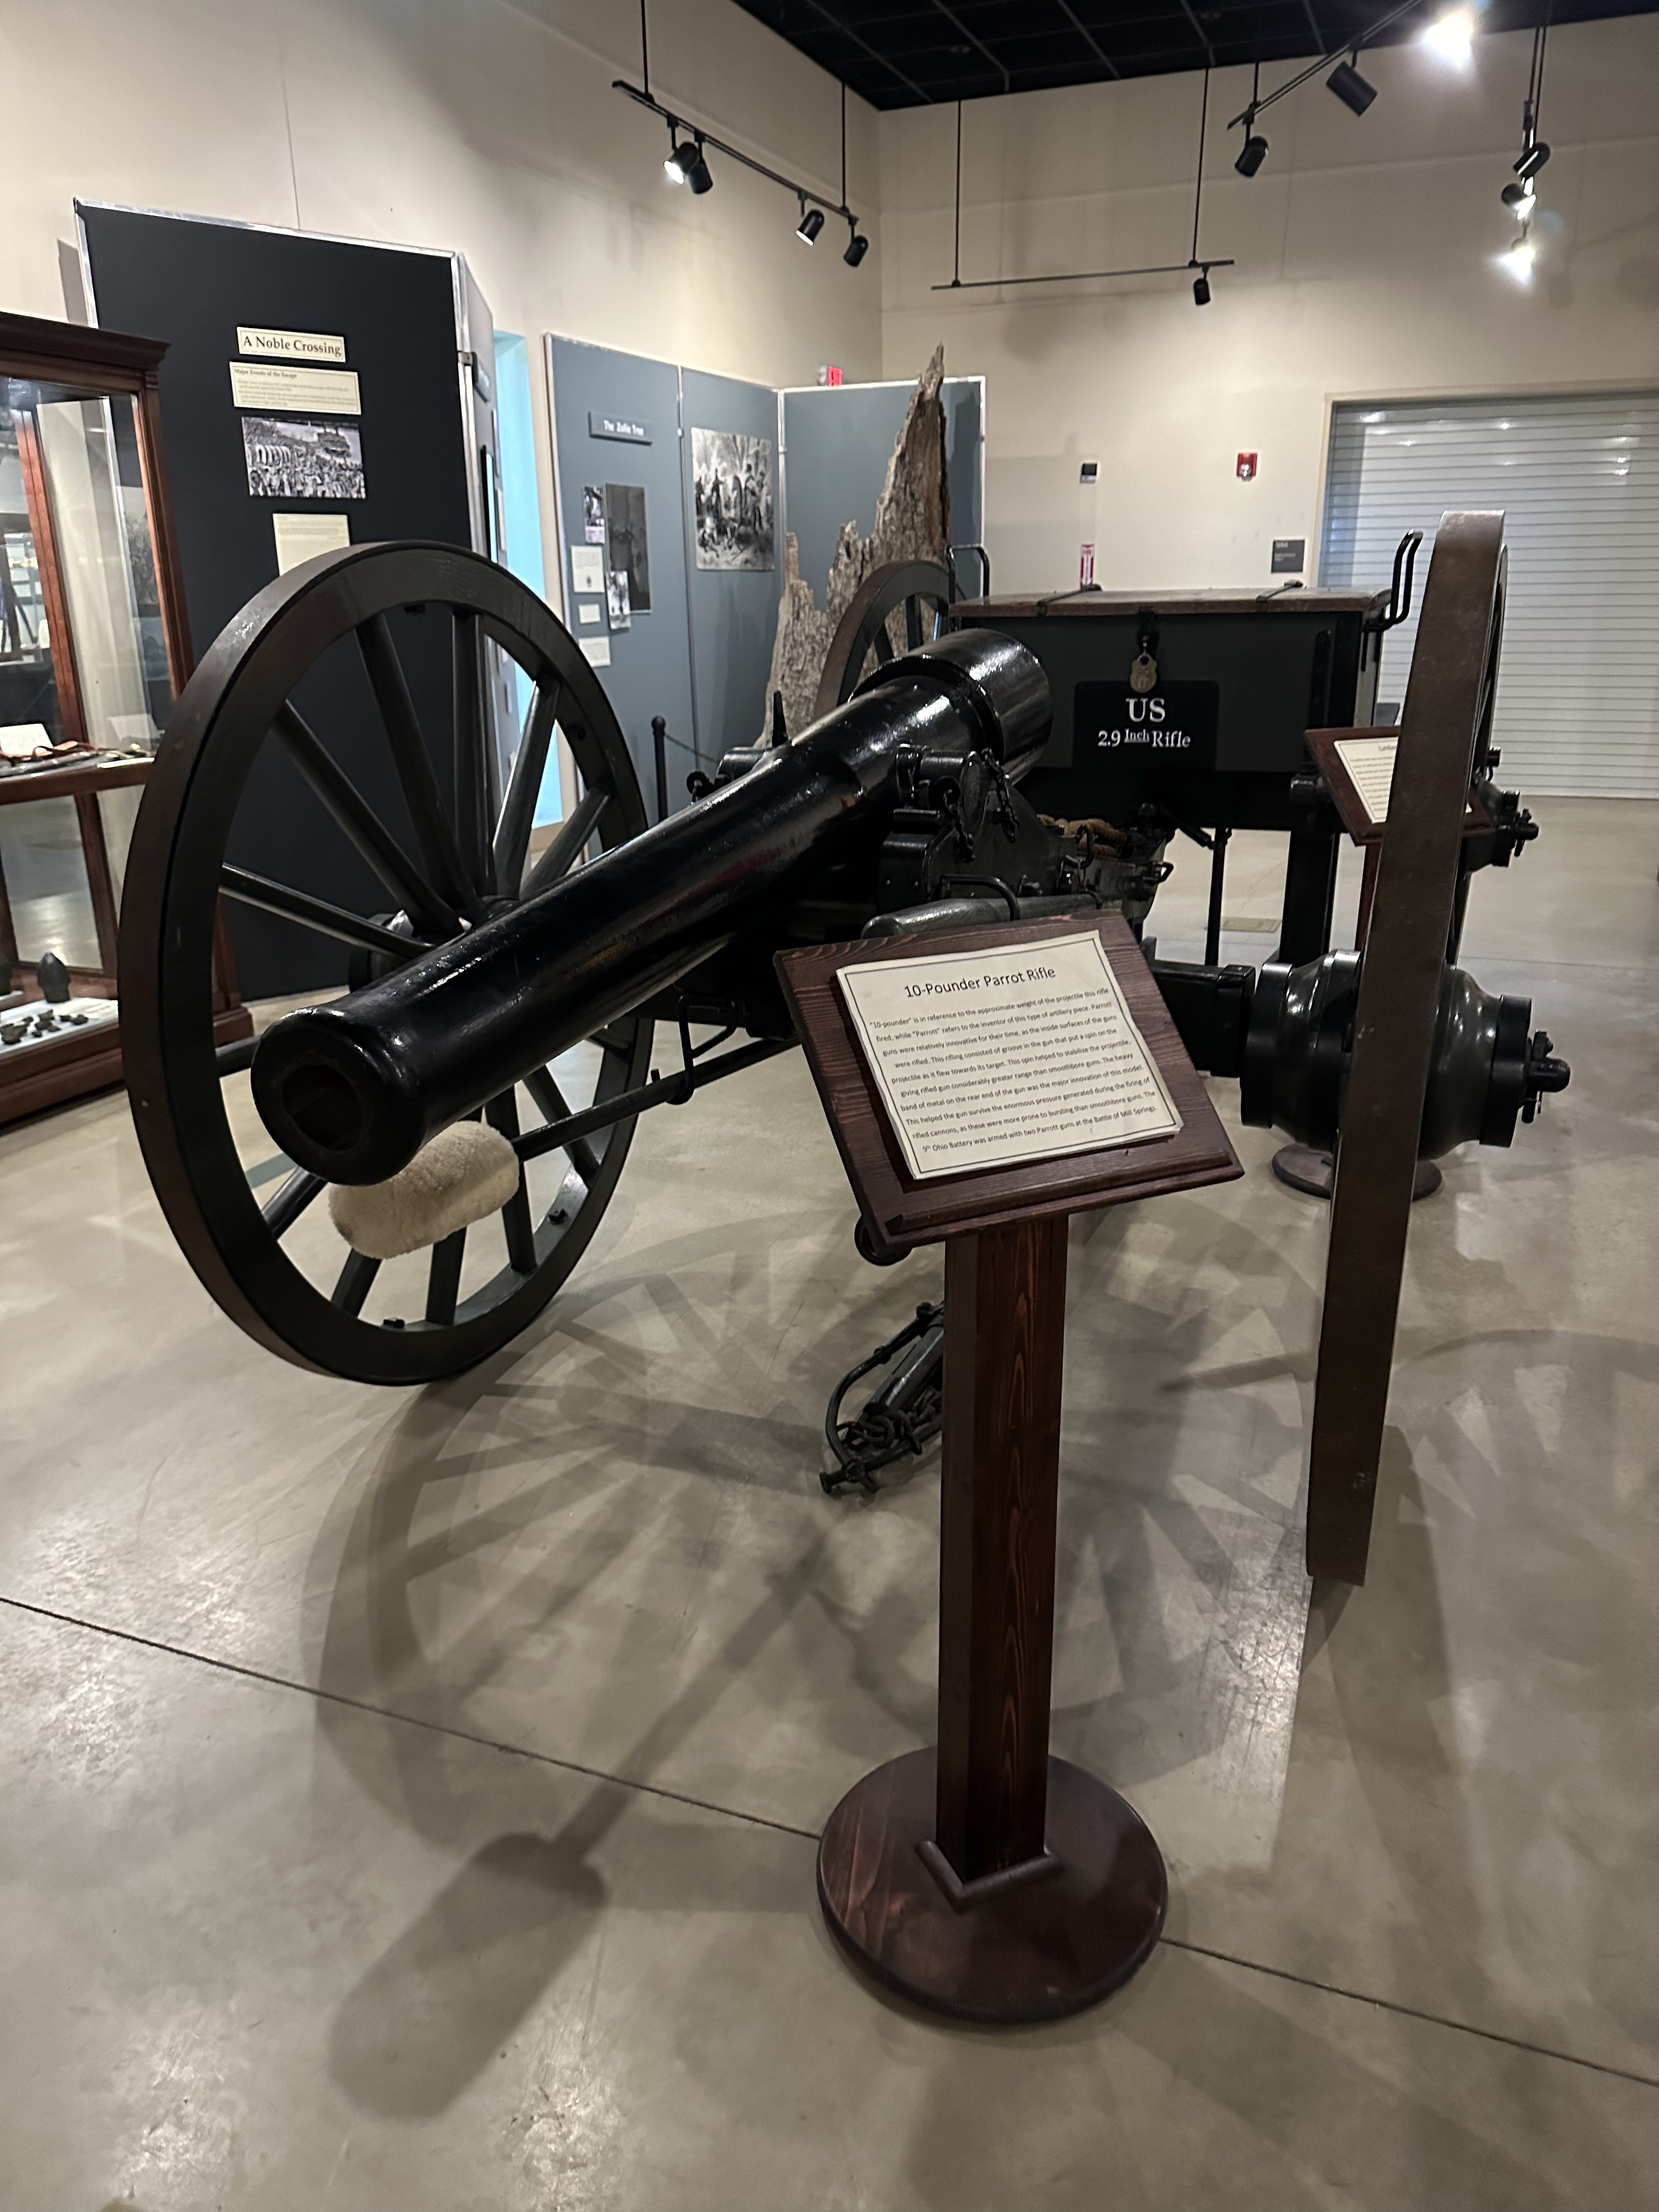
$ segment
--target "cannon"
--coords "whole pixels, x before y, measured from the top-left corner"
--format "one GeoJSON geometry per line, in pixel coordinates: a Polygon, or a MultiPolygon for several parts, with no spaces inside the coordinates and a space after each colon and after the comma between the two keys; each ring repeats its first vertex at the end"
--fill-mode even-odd
{"type": "MultiPolygon", "coordinates": [[[[284,1358],[365,1382],[414,1383],[463,1370],[512,1340],[544,1308],[584,1251],[616,1187],[640,1113],[685,1100],[794,1042],[772,962],[783,947],[1067,912],[1113,899],[1105,861],[1036,812],[1018,787],[1049,736],[1047,679],[1025,648],[991,629],[951,630],[884,659],[805,731],[730,750],[690,804],[648,827],[622,734],[588,664],[551,611],[507,572],[459,548],[397,544],[326,554],[266,587],[210,647],[173,712],[133,836],[122,923],[123,1018],[130,1095],[144,1158],[169,1222],[200,1279],[232,1319],[284,1358]],[[214,1049],[210,1006],[213,947],[221,898],[343,949],[349,990],[282,1014],[254,1041],[214,1049]],[[279,778],[315,837],[344,839],[361,866],[358,908],[249,872],[236,858],[241,811],[270,803],[279,778]],[[426,1242],[354,1240],[352,1193],[409,1193],[469,1128],[493,1162],[476,1205],[450,1191],[426,1242]],[[486,707],[503,656],[528,678],[530,702],[505,789],[496,789],[486,707]],[[355,667],[362,716],[325,740],[304,716],[306,676],[326,655],[355,667]],[[556,732],[581,787],[550,845],[530,859],[534,801],[556,732]],[[449,728],[422,720],[412,675],[447,660],[449,728]],[[678,1037],[678,1068],[651,1068],[656,1024],[678,1037]]],[[[1376,962],[1342,952],[1284,970],[1152,963],[1194,1062],[1243,1081],[1244,1111],[1312,1144],[1335,1139],[1376,962]]],[[[1566,1072],[1533,1034],[1526,1001],[1488,999],[1445,962],[1443,927],[1429,1025],[1388,1105],[1408,1148],[1508,1139],[1566,1072]]],[[[1474,725],[1448,738],[1468,781],[1474,725]]]]}

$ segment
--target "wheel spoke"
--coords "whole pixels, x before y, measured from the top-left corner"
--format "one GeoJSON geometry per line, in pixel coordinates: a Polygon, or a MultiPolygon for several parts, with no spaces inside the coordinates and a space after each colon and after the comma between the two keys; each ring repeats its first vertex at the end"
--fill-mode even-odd
{"type": "Polygon", "coordinates": [[[278,1239],[290,1229],[325,1185],[324,1178],[302,1169],[296,1169],[283,1182],[261,1211],[266,1227],[278,1239]]]}
{"type": "Polygon", "coordinates": [[[386,733],[427,874],[453,904],[464,908],[471,902],[467,880],[455,839],[442,807],[438,787],[407,684],[385,617],[377,614],[356,628],[358,644],[386,733]]]}
{"type": "Polygon", "coordinates": [[[319,898],[228,864],[222,867],[220,889],[226,896],[295,922],[314,932],[367,950],[389,953],[403,963],[413,953],[433,949],[427,940],[418,938],[404,938],[319,898]]]}
{"type": "Polygon", "coordinates": [[[586,845],[610,800],[610,793],[591,787],[584,794],[537,862],[523,886],[522,899],[534,898],[562,878],[586,845]]]}
{"type": "Polygon", "coordinates": [[[537,686],[497,825],[494,846],[497,887],[516,896],[523,874],[529,838],[562,690],[561,680],[549,674],[537,686]]]}
{"type": "Polygon", "coordinates": [[[379,1260],[354,1250],[349,1252],[331,1297],[331,1304],[339,1311],[354,1317],[360,1315],[368,1293],[382,1264],[379,1260]]]}
{"type": "Polygon", "coordinates": [[[466,1240],[467,1231],[465,1227],[432,1248],[424,1319],[430,1324],[447,1326],[453,1323],[466,1240]]]}
{"type": "Polygon", "coordinates": [[[454,810],[462,860],[475,891],[485,895],[495,890],[494,863],[489,836],[489,776],[483,746],[488,721],[483,708],[483,635],[476,616],[468,610],[453,609],[452,653],[454,810]]]}
{"type": "Polygon", "coordinates": [[[886,623],[884,619],[874,632],[873,648],[878,665],[884,665],[895,658],[894,649],[888,635],[886,623]]]}
{"type": "MultiPolygon", "coordinates": [[[[516,1273],[527,1276],[534,1273],[536,1263],[534,1233],[525,1170],[521,1164],[518,1187],[501,1212],[509,1264],[516,1273]]],[[[486,1108],[486,1119],[499,1133],[511,1139],[519,1134],[519,1120],[515,1093],[508,1089],[486,1108]]]]}
{"type": "MultiPolygon", "coordinates": [[[[544,1068],[532,1071],[524,1078],[525,1085],[548,1124],[570,1117],[571,1110],[550,1069],[544,1068]]],[[[591,1188],[598,1176],[600,1163],[586,1138],[576,1138],[564,1148],[584,1182],[591,1188]]]]}
{"type": "Polygon", "coordinates": [[[444,936],[456,935],[462,927],[459,915],[419,874],[309,726],[290,703],[284,703],[272,726],[302,777],[398,905],[405,908],[416,925],[444,936]]]}
{"type": "Polygon", "coordinates": [[[923,642],[923,631],[921,605],[919,597],[912,593],[904,602],[907,649],[913,651],[918,649],[923,642]]]}

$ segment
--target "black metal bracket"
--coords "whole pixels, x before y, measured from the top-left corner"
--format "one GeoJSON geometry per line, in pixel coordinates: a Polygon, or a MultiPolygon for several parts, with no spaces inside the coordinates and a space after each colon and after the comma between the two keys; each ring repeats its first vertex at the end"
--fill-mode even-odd
{"type": "Polygon", "coordinates": [[[527,1132],[514,1140],[514,1149],[522,1161],[567,1146],[659,1106],[683,1104],[711,1084],[797,1047],[796,1041],[763,1039],[724,1054],[711,1064],[697,1064],[702,1054],[734,1032],[729,1030],[694,1050],[684,1017],[679,1022],[683,1058],[682,1069],[665,1078],[653,1070],[649,1082],[594,1107],[527,1132]]]}
{"type": "Polygon", "coordinates": [[[874,1478],[880,1469],[908,1454],[917,1457],[942,1428],[943,1301],[918,1305],[914,1320],[842,1377],[830,1397],[825,1417],[825,1436],[836,1465],[819,1476],[824,1493],[833,1497],[853,1486],[871,1496],[881,1487],[874,1478]],[[920,1346],[872,1396],[855,1420],[843,1424],[839,1418],[842,1402],[851,1388],[875,1368],[888,1364],[912,1343],[920,1346]]]}

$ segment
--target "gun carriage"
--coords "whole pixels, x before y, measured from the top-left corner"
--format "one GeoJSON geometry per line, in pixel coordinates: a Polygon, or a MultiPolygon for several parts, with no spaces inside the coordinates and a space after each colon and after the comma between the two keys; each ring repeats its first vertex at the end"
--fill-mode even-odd
{"type": "MultiPolygon", "coordinates": [[[[648,828],[623,739],[592,672],[551,611],[503,570],[457,548],[395,544],[324,556],[263,591],[211,647],[176,708],[141,812],[129,863],[121,951],[129,1086],[145,1159],[172,1227],[200,1279],[233,1320],[295,1362],[363,1382],[416,1383],[469,1367],[520,1334],[547,1304],[588,1244],[616,1187],[640,1113],[690,1097],[794,1042],[772,963],[780,949],[997,917],[1027,920],[1103,903],[1101,860],[1041,814],[1021,787],[1051,739],[1050,684],[1030,652],[993,629],[957,629],[886,659],[887,608],[866,641],[879,665],[805,732],[727,753],[705,796],[648,828]],[[214,1049],[211,944],[220,896],[349,949],[352,989],[280,1017],[257,1042],[214,1049]],[[236,829],[257,760],[276,752],[313,794],[318,836],[344,836],[362,862],[363,911],[252,873],[236,861],[236,829]],[[453,675],[451,730],[418,726],[399,653],[411,624],[447,634],[453,675]],[[507,789],[493,790],[483,708],[495,653],[524,670],[532,700],[507,789]],[[326,745],[294,701],[325,654],[357,662],[363,727],[326,745]],[[532,810],[556,727],[568,742],[582,789],[550,845],[530,860],[532,810]],[[397,804],[371,805],[359,755],[374,745],[392,762],[397,804]],[[358,1234],[351,1194],[390,1194],[398,1227],[358,1234]],[[269,1132],[289,1170],[268,1197],[257,1179],[269,1132]],[[656,1024],[678,1035],[680,1067],[652,1072],[656,1024]]],[[[1379,1370],[1384,1395],[1405,1229],[1397,1161],[1474,1139],[1502,1144],[1567,1072],[1532,1035],[1527,1001],[1490,998],[1446,963],[1461,824],[1502,593],[1498,534],[1489,529],[1473,557],[1449,525],[1436,553],[1418,656],[1452,668],[1406,732],[1458,800],[1453,830],[1409,881],[1385,848],[1372,946],[1389,942],[1381,918],[1444,878],[1439,941],[1395,972],[1376,950],[1247,968],[1153,969],[1197,1066],[1241,1078],[1244,1116],[1314,1144],[1334,1143],[1352,1085],[1380,1084],[1384,1213],[1401,1215],[1379,1370]]],[[[1379,1350],[1347,1336],[1321,1370],[1320,1396],[1376,1401],[1379,1350]]],[[[859,1224],[866,1257],[900,1257],[878,1222],[859,1224]]],[[[1368,1264],[1348,1237],[1344,1267],[1368,1264]]]]}

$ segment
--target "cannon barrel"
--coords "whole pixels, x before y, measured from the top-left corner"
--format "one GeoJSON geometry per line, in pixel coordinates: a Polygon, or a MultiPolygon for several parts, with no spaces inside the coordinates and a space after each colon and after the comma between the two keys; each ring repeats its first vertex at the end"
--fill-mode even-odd
{"type": "Polygon", "coordinates": [[[814,873],[878,845],[900,801],[902,761],[989,753],[1013,778],[1041,754],[1051,724],[1048,684],[1034,655],[994,632],[951,634],[881,668],[849,702],[710,794],[518,905],[341,1000],[285,1017],[262,1038],[252,1064],[255,1102],[270,1134],[291,1159],[335,1183],[374,1183],[401,1170],[428,1138],[686,974],[814,873]]]}

